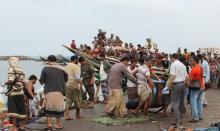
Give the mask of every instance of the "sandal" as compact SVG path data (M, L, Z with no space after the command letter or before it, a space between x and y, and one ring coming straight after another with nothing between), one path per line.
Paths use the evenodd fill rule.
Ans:
M196 123L200 121L198 120L193 119L188 122L192 123Z
M44 131L52 131L53 130L52 127L48 127L44 128Z
M25 131L25 129L23 128L19 128L18 131Z
M56 127L55 128L57 130L61 130L65 128L63 127L58 127L60 128Z
M68 117L70 118L65 118L66 121L70 121L75 119Z

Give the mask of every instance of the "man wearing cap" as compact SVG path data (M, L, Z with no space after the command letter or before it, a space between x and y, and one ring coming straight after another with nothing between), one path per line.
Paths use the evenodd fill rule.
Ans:
M94 106L94 92L95 92L94 88L94 84L95 72L92 66L87 62L86 62L85 58L81 57L80 56L79 61L81 65L81 74L82 82L86 90L87 91L83 92L82 96L83 104L82 106L88 108L93 108ZM87 95L86 97L87 92L89 96L88 103L87 102Z
M65 120L72 120L72 119L69 114L69 110L72 106L73 102L74 103L76 110L76 118L79 119L80 119L81 116L80 115L81 97L81 90L82 86L80 76L80 66L78 64L78 57L75 55L71 57L71 61L67 64L65 68L68 74L68 78L69 78L67 83L66 84L66 97L65 116Z
M127 110L123 95L123 93L121 85L122 81L125 75L129 80L135 84L137 84L137 81L128 70L127 67L129 59L129 57L123 57L121 60L121 62L114 65L112 67L110 70L110 72L108 78L108 86L110 90L109 98L106 106L105 111L108 115L111 115L113 113L115 117L125 117L127 114Z

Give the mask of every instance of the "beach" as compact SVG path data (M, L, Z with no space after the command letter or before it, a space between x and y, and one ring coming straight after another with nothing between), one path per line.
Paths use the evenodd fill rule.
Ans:
M87 109L82 110L82 114L87 117L85 118L80 120L66 121L62 120L62 122L65 128L64 127L63 131L88 131L89 128L89 131L160 131L160 126L162 122L164 126L165 125L169 125L172 120L172 114L170 110L170 106L169 105L168 113L168 117L162 117L161 118L159 114L154 114L152 115L156 118L152 118L152 120L144 122L139 123L125 124L118 126L108 126L101 124L93 122L93 119L98 117L99 116L103 115L104 105L99 104L98 103L94 109ZM220 104L218 100L220 99L219 90L220 89L209 89L211 90L207 90L207 97L209 105L205 108L204 109L204 119L198 123L189 123L189 121L191 117L190 106L186 104L187 111L184 115L183 120L183 126L186 127L196 129L194 128L202 127L206 128L210 126L211 123L216 121L220 119L220 115L219 108ZM34 123L33 123L28 125L29 129L35 130L39 130L44 128L44 124ZM70 114L74 115L73 110Z

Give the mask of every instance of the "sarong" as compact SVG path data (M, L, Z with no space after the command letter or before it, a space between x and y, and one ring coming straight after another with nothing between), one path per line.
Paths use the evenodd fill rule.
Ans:
M64 114L64 95L60 92L48 92L50 93L46 93L45 96L45 112L47 117L52 117L61 118Z
M125 117L123 116L127 115L127 110L123 94L122 89L111 89L110 92L109 98L108 102L106 106L106 111L114 113L114 116L117 117Z
M10 117L22 119L26 119L27 117L26 109L25 108L24 95L16 95L12 96L8 96L8 117Z

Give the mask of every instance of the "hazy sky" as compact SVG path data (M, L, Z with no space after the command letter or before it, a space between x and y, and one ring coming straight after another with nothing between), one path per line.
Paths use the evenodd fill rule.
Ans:
M54 53L59 54L69 54L68 51L61 46L63 44L69 44L73 38L78 44L85 43L91 43L93 36L97 34L97 30L100 28L104 29L108 34L114 33L120 36L123 41L144 44L146 38L150 37L158 43L160 50L172 52L178 48L176 47L189 48L189 50L194 50L198 47L220 47L220 0L0 0L0 55L15 55L19 54L24 55L37 55L41 54L45 55Z

